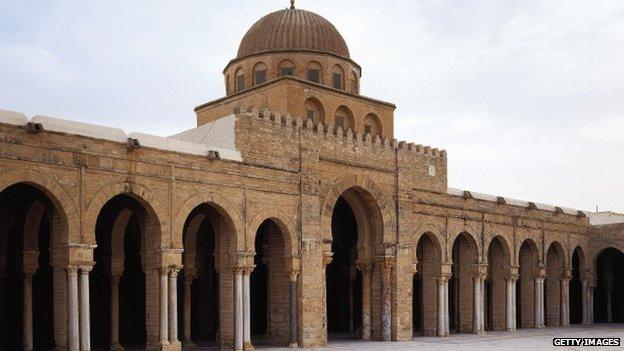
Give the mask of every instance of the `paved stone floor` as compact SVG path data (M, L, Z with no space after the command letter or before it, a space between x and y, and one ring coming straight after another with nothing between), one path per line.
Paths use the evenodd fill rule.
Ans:
M351 340L340 340L330 341L328 347L320 350L350 350L375 351L396 350L473 351L506 350L529 350L533 351L548 350L592 350L596 351L605 350L624 350L624 346L616 348L610 347L553 347L552 342L554 337L619 337L624 343L624 324L601 324L590 326L573 326L566 328L524 329L513 332L488 332L483 336L468 334L456 334L446 338L426 337L418 337L410 342L367 342ZM271 348L257 345L256 349L263 350L293 350L286 348Z

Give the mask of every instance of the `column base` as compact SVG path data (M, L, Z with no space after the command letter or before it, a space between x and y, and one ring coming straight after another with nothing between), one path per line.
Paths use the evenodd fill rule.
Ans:
M289 346L291 348L297 348L299 347L298 343L290 343Z
M113 343L109 345L110 349L110 351L123 351L124 349L124 348L121 344L117 343Z
M254 349L253 344L252 346L251 342L245 342L243 346L243 351L253 351Z
M165 345L163 345L163 349L161 350L172 351L181 351L182 349L182 345L180 341L176 341L174 342L170 342Z
M477 331L473 333L473 334L477 335L482 336L486 335L486 332L484 331Z

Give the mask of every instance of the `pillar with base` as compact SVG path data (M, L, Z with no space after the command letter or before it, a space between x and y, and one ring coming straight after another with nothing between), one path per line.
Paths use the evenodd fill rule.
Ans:
M160 344L162 348L166 347L169 343L169 331L168 322L169 318L168 311L168 277L170 269L169 267L163 267L159 269L160 292L159 295L159 306Z
M169 343L175 348L179 348L178 344L181 342L178 339L178 319L177 280L180 269L179 267L172 267L169 273L169 292L168 290L169 304L168 308L169 318L168 322L169 328Z
M356 263L357 269L361 272L362 278L362 340L371 340L371 293L372 265L367 262L361 261Z
M535 278L535 286L534 309L534 314L535 328L544 328L544 280L546 276L546 270L541 268L540 268L536 277Z
M33 310L32 305L33 301L32 292L32 283L34 272L25 271L23 275L23 347L25 351L32 351L34 346L33 341Z
M437 335L440 337L448 336L448 303L448 281L450 278L450 274L442 274L437 280L437 302Z
M80 343L81 351L90 351L90 308L89 285L89 274L93 267L90 265L80 266Z
M290 287L289 292L290 296L289 305L289 346L292 348L298 347L298 308L297 304L298 300L297 283L299 272L300 271L296 269L292 269L290 273Z
M192 327L191 315L192 284L196 277L195 270L185 267L184 272L183 295L183 345L186 347L191 347L196 345L192 342L191 334L191 325Z
M560 295L561 299L560 318L560 325L566 327L564 326L569 326L569 285L571 278L571 270L565 270L560 280L560 286L561 290Z
M481 265L477 265L477 272L473 278L473 285L474 291L473 295L474 299L473 302L474 306L473 319L473 329L475 334L481 335L485 333L484 322L484 284L487 274L487 266Z
M78 283L77 279L78 273L78 267L71 265L66 268L67 278L68 306L68 351L80 351L79 330L79 317L78 294Z
M234 351L243 351L243 270L245 270L241 267L234 267L234 279L235 287L234 296L235 300L234 307L234 317L235 322L234 329Z
M392 305L391 295L392 289L392 272L394 265L394 258L389 256L383 256L380 262L381 266L382 284L382 298L381 321L381 339L384 341L390 341L392 336L392 331L391 327L392 319L392 313L391 315Z
M516 285L518 278L518 272L517 268L512 268L510 275L506 279L506 331L516 331Z
M242 295L243 301L243 351L250 351L254 349L251 340L251 332L250 303L250 276L255 266L252 265L243 269L243 275L242 279L243 289Z
M115 351L124 350L119 341L119 285L121 277L121 273L113 273L110 278L110 301L111 313L110 324L111 331L110 350Z

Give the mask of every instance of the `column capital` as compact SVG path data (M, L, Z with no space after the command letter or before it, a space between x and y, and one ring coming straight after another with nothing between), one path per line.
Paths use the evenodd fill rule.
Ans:
M35 273L36 272L29 271L25 271L24 270L23 275L24 280L31 282L33 277Z
M370 272L372 269L372 265L370 262L362 261L356 261L356 264L355 262L356 267L362 274L366 273L370 273Z
M66 271L68 276L77 276L77 275L79 268L78 266L74 265L69 265L65 267L65 271Z
M157 269L160 275L168 275L171 270L172 269L168 266L166 267L161 267Z
M396 260L394 256L390 256L384 255L385 256L380 256L378 260L378 264L380 265L380 268L387 270L391 270L394 268Z
M485 281L487 277L487 272L478 271L473 275L473 279L478 281L481 282Z
M254 269L255 269L256 265L248 265L250 266L243 267L243 275L250 276Z
M297 280L298 275L300 274L300 270L296 269L291 269L290 272L290 281L292 282L296 282Z
M243 275L246 267L237 266L232 268L234 273L234 275Z
M536 274L536 278L543 278L547 277L547 270L545 268L541 267L539 267Z
M92 269L93 269L94 265L81 265L80 267L79 265L80 273L84 275L86 274L87 276Z
M323 254L323 263L324 267L325 267L331 263L333 259L333 252L329 251L324 251Z
M181 269L180 267L175 266L171 266L170 272L169 275L171 279L177 278L178 275Z
M110 275L110 280L111 284L118 285L120 281L121 277L121 275L113 274L115 275Z
M519 274L517 273L509 273L505 279L512 282L516 282L519 278Z
M412 273L412 274L416 274L418 271L418 262L419 264L418 260L413 260L412 263L411 267Z
M453 274L447 273L442 273L437 279L438 284L446 284L450 279L452 275Z

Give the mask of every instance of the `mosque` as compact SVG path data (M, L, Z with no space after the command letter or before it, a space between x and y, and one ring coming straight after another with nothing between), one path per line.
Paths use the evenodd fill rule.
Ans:
M197 127L166 138L44 116L27 117L17 112L0 110L0 350L179 350L195 346L249 351L256 345L320 348L336 337L368 340L401 341L419 337L558 326L624 321L624 272L615 268L624 264L624 216L609 212L595 213L452 188L447 183L447 154L445 150L394 139L394 104L360 94L362 71L337 28L320 15L292 7L263 16L245 33L236 56L223 68L225 96L196 107Z

